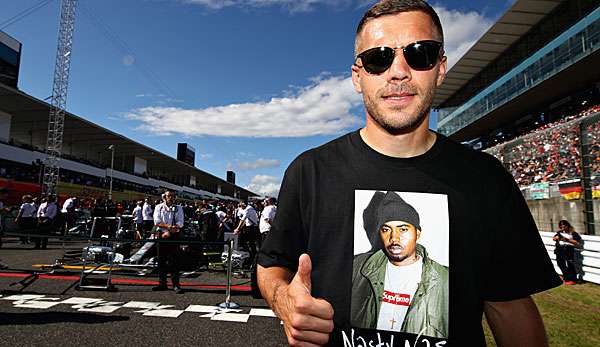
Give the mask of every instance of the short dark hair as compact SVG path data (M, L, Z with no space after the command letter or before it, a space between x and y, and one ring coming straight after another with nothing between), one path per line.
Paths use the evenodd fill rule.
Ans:
M380 0L375 4L364 14L357 27L356 36L358 37L366 23L371 20L386 15L391 15L404 12L419 11L425 13L431 18L440 36L441 42L444 43L444 37L442 25L438 15L432 7L424 0Z

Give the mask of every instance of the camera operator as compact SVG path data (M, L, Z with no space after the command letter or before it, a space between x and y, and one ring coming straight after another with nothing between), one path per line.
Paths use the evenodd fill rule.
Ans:
M157 205L154 211L154 222L158 239L167 240L175 240L179 238L180 231L184 223L183 207L175 204L176 196L174 192L170 191L166 191L163 195L163 203ZM158 291L167 290L167 272L171 272L171 279L174 291L178 294L184 293L179 282L179 266L180 248L179 244L163 243L158 245L158 260L159 286L153 287L153 291Z
M560 220L558 224L559 230L553 237L553 241L555 241L555 251L557 264L563 274L563 280L565 284L570 285L576 284L577 278L577 273L575 263L575 248L580 248L582 244L582 238L574 229L572 225L566 220Z

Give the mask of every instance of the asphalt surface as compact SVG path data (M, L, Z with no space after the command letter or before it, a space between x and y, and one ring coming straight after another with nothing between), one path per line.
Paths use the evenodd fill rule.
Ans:
M215 306L225 301L226 274L221 271L204 270L192 276L180 279L186 292L180 296L172 291L156 292L151 291L157 280L155 275L140 276L133 272L126 275L115 273L113 277L117 291L93 290L76 290L80 271L55 268L53 273L42 275L27 286L13 283L23 280L33 271L50 272L51 268L42 269L31 265L38 264L52 264L64 254L62 244L56 241L50 242L47 250L33 250L32 244L22 245L14 238L4 238L4 243L0 251L0 261L10 267L0 272L0 345L5 346L126 346L162 345L177 346L283 346L287 345L280 321L271 314L264 300L252 298L249 292L249 278L235 275L231 282L236 286L230 300L240 305L239 311L220 310ZM67 249L80 250L83 244L68 244ZM95 275L100 279L106 278L102 275ZM94 302L80 304L86 300Z

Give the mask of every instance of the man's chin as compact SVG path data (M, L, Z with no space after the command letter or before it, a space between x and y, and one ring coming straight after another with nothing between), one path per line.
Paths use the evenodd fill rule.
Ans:
M386 250L386 254L390 262L401 262L407 258L408 257L407 255L399 254L393 254Z
M408 133L412 132L420 126L425 119L425 117L416 116L409 114L406 110L402 110L402 111L394 113L395 112L388 112L385 116L381 118L377 117L372 118L384 129L389 133L396 135Z

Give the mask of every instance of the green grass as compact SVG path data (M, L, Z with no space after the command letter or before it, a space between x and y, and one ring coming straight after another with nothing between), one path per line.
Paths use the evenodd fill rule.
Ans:
M533 296L544 321L550 346L555 347L567 346L572 347L595 347L600 346L600 285L588 283L584 284L568 286L564 285ZM484 328L488 346L496 346L489 328L484 318Z

